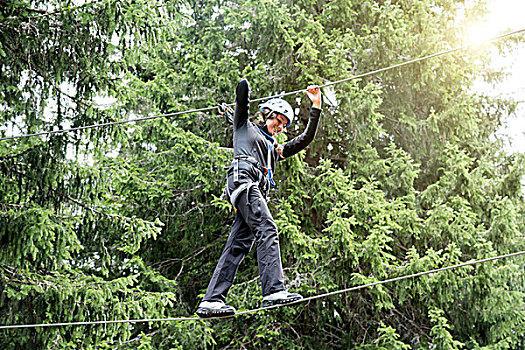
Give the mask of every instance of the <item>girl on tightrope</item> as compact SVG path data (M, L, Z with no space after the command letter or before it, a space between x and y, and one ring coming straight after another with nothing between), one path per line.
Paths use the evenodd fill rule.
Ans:
M292 124L294 113L292 107L282 99L271 99L259 107L265 119L263 124L249 122L249 83L244 79L239 82L236 91L236 104L233 121L233 133L234 159L228 171L226 197L237 210L232 229L209 284L205 295L196 312L201 317L227 316L235 314L235 308L225 304L226 296L232 284L239 265L256 240L259 272L262 285L263 307L293 302L303 298L300 294L288 292L285 288L277 227L267 206L267 195L270 185L273 185L273 171L278 161L292 156L307 147L314 138L317 131L321 109L321 92L317 86L309 86L305 92L312 102L308 124L304 132L300 135L282 145L278 145L273 137Z

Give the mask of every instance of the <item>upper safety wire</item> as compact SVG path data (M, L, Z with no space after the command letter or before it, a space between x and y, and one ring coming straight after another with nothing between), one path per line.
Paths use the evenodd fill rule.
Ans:
M139 118L90 125L65 129L26 134L16 135L0 138L0 141L46 135L59 134L63 133L113 125L149 120L165 117L171 117L183 114L208 111L218 109L220 114L225 116L229 120L229 112L231 108L221 113L221 109L233 106L235 104L223 104L215 106L197 109L193 109L177 112ZM404 62L383 68L356 75L339 80L330 82L318 87L321 88L361 78L397 68L432 58L466 49L471 47L471 45L462 45L460 46ZM509 32L483 40L478 45L521 33L525 32L525 28ZM293 91L251 100L250 102L264 101L269 99L291 95L303 92L304 90Z

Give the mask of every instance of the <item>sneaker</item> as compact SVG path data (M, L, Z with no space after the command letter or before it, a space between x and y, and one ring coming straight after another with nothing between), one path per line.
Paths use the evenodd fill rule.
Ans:
M303 299L303 297L299 294L295 293L291 293L285 290L284 290L266 296L263 298L263 302L262 306L267 307L280 304L286 304L291 303L295 301Z
M237 311L233 307L225 304L224 302L220 301L212 302L214 301L202 301L196 311L196 313L199 317L203 318L218 317L222 317L234 315Z

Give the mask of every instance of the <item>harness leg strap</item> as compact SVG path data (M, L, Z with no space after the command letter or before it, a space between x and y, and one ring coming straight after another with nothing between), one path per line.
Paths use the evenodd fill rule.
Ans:
M249 198L249 189L254 186L258 186L259 182L248 182L242 184L233 191L230 196L230 202L235 209L236 205L236 202L239 195L245 190L247 191L247 202L248 206L250 205Z

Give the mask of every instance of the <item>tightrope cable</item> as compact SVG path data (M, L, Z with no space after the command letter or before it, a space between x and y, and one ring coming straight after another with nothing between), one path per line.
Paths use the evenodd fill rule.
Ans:
M40 132L36 133L19 135L1 138L0 137L0 141L12 139L22 138L45 135L58 134L69 132L89 129L108 126L148 120L161 118L164 117L170 117L178 115L212 110L217 108L217 106L212 107L208 107L197 109L193 109L184 111L169 113L159 115L144 117L130 119L124 120L84 126L57 130Z
M376 286L398 281L422 276L459 268L488 262L517 256L525 254L525 250L517 252L458 264L426 271L365 284L348 288L307 297L284 305L275 305L268 307L262 307L238 312L234 315L222 317L213 317L204 319L197 317L154 318L146 319L112 320L89 321L79 322L46 323L36 324L25 324L0 326L0 329L12 329L29 328L52 327L71 326L94 325L102 325L122 323L135 323L158 322L191 321L217 319L230 318L242 315L249 314L305 302L313 300L357 290Z
M49 131L27 134L23 134L0 138L0 141L46 135L59 134L69 132L122 124L136 122L180 115L212 110L220 108L220 105L215 106L188 110L151 116L104 123L72 128ZM394 65L360 74L339 80L327 83L319 86L321 88L357 79L376 74L425 60L473 47L473 45L463 45L418 58L399 63ZM486 39L477 44L476 46L510 36L525 32L525 28L523 28ZM306 91L302 89L268 96L250 100L250 102L257 102L267 100L273 98L288 96ZM234 106L235 104L231 103L226 106Z
M380 73L425 60L444 55L463 50L471 47L476 46L510 36L525 32L525 28L523 28L486 39L475 45L468 45L468 44L445 50L432 54L418 58L399 63L394 65L360 74L339 80L327 83L319 86L320 88L334 85L349 81ZM302 89L300 90L292 91L261 98L250 100L250 102L257 102L272 98L282 97L299 93L306 90Z

